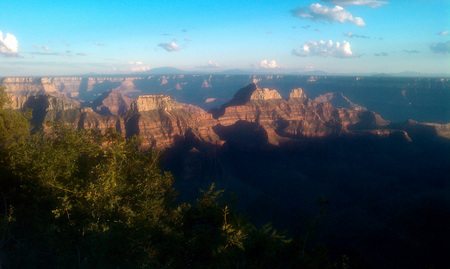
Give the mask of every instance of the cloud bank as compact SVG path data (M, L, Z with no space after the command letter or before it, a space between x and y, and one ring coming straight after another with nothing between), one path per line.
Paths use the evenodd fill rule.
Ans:
M265 60L263 60L258 63L251 66L254 68L259 69L279 69L284 67L278 64L277 64L275 60L269 60L271 61Z
M313 4L306 8L302 8L302 7L291 10L291 14L296 17L305 18L315 20L323 20L331 22L335 21L337 22L344 23L349 22L361 27L367 26L366 25L362 18L358 17L353 17L352 14L340 6L336 6L332 8L318 4Z
M326 41L321 40L319 41L309 41L305 42L301 50L293 49L291 53L296 56L302 57L311 56L321 56L325 57L329 56L341 58L347 58L355 56L351 50L350 44L346 41L333 43L334 42L330 40Z
M385 1L367 0L322 0L322 2L325 2L336 5L363 5L368 6L372 8L376 8L386 4L388 4L390 3Z
M147 71L151 69L150 66L148 66L139 61L135 62L131 61L129 63L128 61L128 66L124 69L125 71L138 72L142 72Z
M199 68L217 68L222 66L220 65L216 62L212 62L212 60L209 60L207 64L207 65L196 66Z
M0 54L4 55L5 56L14 56L18 54L18 42L15 36L11 34L7 33L5 37L3 39L3 34L1 30L0 32Z
M166 43L161 43L157 46L159 46L166 50L170 52L177 51L181 48L174 42L164 42Z
M450 52L450 41L446 41L448 42L441 42L435 43L430 46L431 51L435 53L444 54L449 54Z

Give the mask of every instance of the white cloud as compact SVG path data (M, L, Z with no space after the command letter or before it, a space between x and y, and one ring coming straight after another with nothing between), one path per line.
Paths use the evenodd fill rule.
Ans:
M10 56L17 55L18 53L18 42L15 36L11 34L7 33L5 37L6 38L3 38L3 34L0 30L0 54L4 55L5 56Z
M449 34L449 31L444 31L442 32L436 34L438 35L445 35Z
M277 64L275 60L269 60L271 61L265 60L263 60L258 63L253 65L252 66L257 69L279 69L284 67L278 64Z
M351 50L350 43L344 41L341 43L338 42L334 43L330 40L326 41L321 40L319 41L309 41L305 42L301 50L293 49L291 53L294 55L302 57L311 56L330 56L344 58L353 57L355 56Z
M430 46L430 49L435 53L445 54L449 54L450 52L450 41L446 41L448 42L441 42L435 43Z
M199 68L217 68L222 66L220 65L216 62L214 62L210 60L209 60L207 64L207 65L196 66Z
M299 8L291 10L292 15L296 17L307 18L315 20L323 20L331 22L336 21L342 23L350 22L358 26L366 26L366 25L362 18L358 17L353 17L350 12L349 12L340 6L336 6L332 8L318 4L313 4L306 9L304 8Z
M164 42L166 43L161 43L157 46L159 46L170 52L175 51L177 51L181 48L174 42Z
M151 69L150 66L145 65L144 63L140 61L134 62L135 61L130 61L129 63L128 61L128 66L123 70L121 71L132 72L143 72Z
M385 4L389 4L390 3L385 1L367 0L323 0L321 1L326 2L337 5L363 5L368 6L372 8L376 8L381 6Z

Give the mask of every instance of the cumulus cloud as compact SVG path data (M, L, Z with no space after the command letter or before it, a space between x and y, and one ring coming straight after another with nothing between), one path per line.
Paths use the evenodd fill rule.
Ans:
M386 4L388 4L390 3L385 1L367 0L323 0L321 1L336 5L363 5L368 6L372 8L376 8Z
M450 52L450 41L446 41L448 42L441 42L435 43L430 46L431 51L435 53L445 54L449 54Z
M449 34L449 31L444 31L442 32L436 34L438 35L445 35Z
M11 34L7 33L3 38L3 34L0 30L0 54L4 55L5 56L14 56L18 54L18 42L15 36Z
M352 38L362 38L366 39L370 38L369 36L354 34L350 32L346 33L343 34L346 36Z
M252 66L257 69L279 69L284 67L278 64L277 64L275 60L269 60L271 61L265 60L263 60L258 63L253 65Z
M157 46L163 47L162 48L170 52L175 51L177 51L181 48L174 42L164 42L166 43L161 43Z
M351 50L350 44L346 41L333 43L334 42L330 40L326 41L321 40L319 41L309 41L305 42L301 50L293 49L291 53L296 56L304 57L309 56L329 56L342 58L346 58L355 56Z
M207 65L196 66L199 68L217 68L222 66L220 65L216 62L214 62L210 60L209 60L207 64Z
M127 63L129 64L128 65L125 71L124 69L123 71L139 72L143 72L151 69L151 68L140 61L135 62L131 61Z
M306 8L302 8L302 7L291 10L291 14L296 17L298 17L316 20L323 20L331 22L335 21L337 22L344 23L349 22L354 24L358 26L366 26L366 25L362 18L358 17L353 17L350 12L349 12L340 6L336 6L332 8L318 4L313 4Z

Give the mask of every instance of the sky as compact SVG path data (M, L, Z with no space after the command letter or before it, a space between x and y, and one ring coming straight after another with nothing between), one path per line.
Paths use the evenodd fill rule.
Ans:
M91 74L130 74L160 67L172 67L187 71L202 72L218 72L231 69L251 70L257 73L285 73L318 70L333 73L395 73L409 71L433 74L450 74L450 0L403 0L391 1L359 0L318 0L314 1L268 0L189 1L171 0L158 1L142 0L75 0L58 1L50 0L6 0L0 2L0 77L11 76L65 76Z

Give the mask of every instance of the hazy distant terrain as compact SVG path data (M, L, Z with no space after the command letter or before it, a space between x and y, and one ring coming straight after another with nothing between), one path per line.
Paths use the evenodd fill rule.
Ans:
M412 119L423 122L450 123L450 80L446 78L368 77L299 76L287 75L191 75L174 74L176 75L154 75L142 77L62 77L40 78L5 78L0 80L12 92L36 92L55 91L85 103L87 106L105 91L112 89L132 98L145 94L167 94L178 102L192 104L207 110L218 107L231 99L236 90L254 82L260 87L266 87L276 89L286 99L291 89L301 87L310 99L327 100L321 97L328 94L328 101L334 105L344 107L348 106L348 101L359 106L364 107L381 115L384 119L397 122ZM347 100L343 104L342 96ZM334 98L329 99L331 92Z

